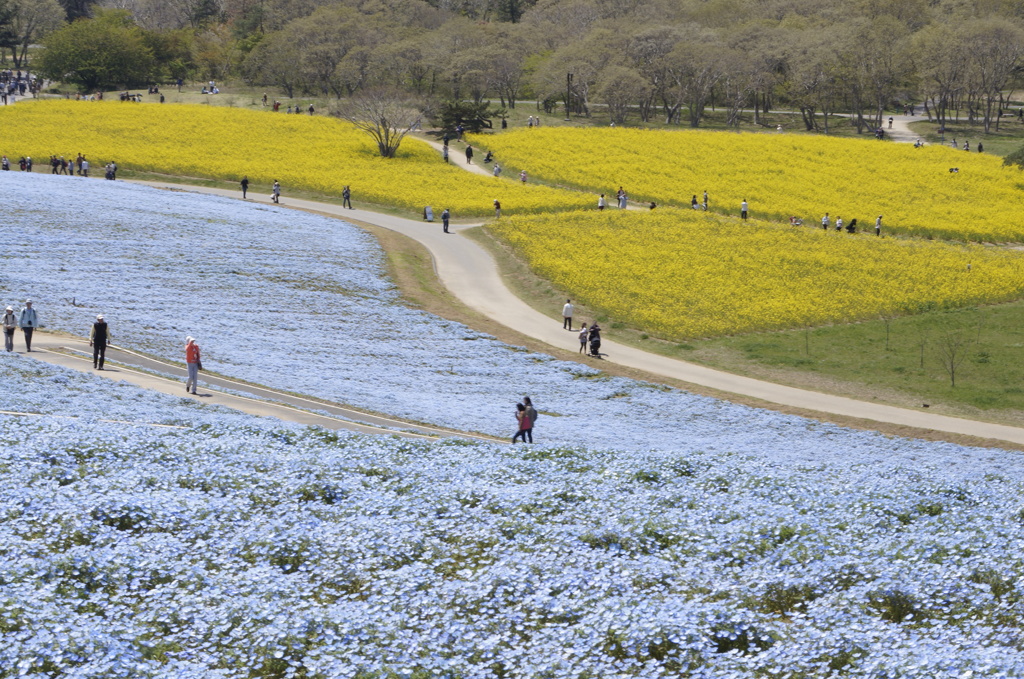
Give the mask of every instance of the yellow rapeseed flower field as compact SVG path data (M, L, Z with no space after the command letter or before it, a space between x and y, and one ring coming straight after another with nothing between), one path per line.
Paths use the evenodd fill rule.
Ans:
M1019 298L1024 290L1024 255L1016 251L984 246L909 239L882 239L866 234L851 234L751 220L747 222L686 209L660 209L652 212L609 210L502 219L488 227L519 251L538 275L550 280L586 304L614 318L669 339L692 338L843 322Z
M1019 169L1003 167L998 157L937 146L914 147L910 144L772 133L762 134L690 130L664 131L620 128L578 129L545 127L472 137L472 142L491 149L502 162L552 183L613 195L621 185L632 200L685 206L708 190L711 211L737 214L742 200L749 201L751 215L784 222L796 215L808 222L819 220L825 212L868 227L882 214L886 231L947 239L992 242L1024 242L1024 220L1021 213L1024 177Z
M509 212L532 213L584 207L588 196L537 185L522 185L515 180L473 175L442 162L439 155L419 139L406 138L396 159L381 159L371 139L346 122L322 116L276 114L225 107L46 100L21 100L17 105L0 109L0 129L4 130L1 152L11 157L32 156L37 167L44 165L51 154L73 157L82 152L93 163L93 172L102 172L101 165L114 159L121 167L185 176L238 180L246 174L253 183L269 184L279 179L285 191L300 189L339 196L344 185L351 185L355 202L380 204L418 211L427 205L451 209L456 217L493 214L492 200L498 199Z

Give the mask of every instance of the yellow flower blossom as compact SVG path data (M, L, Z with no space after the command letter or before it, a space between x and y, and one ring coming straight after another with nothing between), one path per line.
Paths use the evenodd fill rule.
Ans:
M425 205L451 209L456 216L491 215L495 198L510 210L524 214L583 207L589 201L586 196L543 186L471 174L441 161L440 155L419 139L405 138L396 159L382 159L371 139L346 122L321 116L275 114L225 107L52 100L21 100L17 105L0 109L0 125L4 131L3 152L9 156L31 155L39 166L52 154L73 158L82 152L94 164L116 161L121 167L184 176L238 180L245 174L255 183L268 185L279 179L286 195L289 190L303 190L339 196L344 185L351 185L355 204L380 204L419 212Z
M687 209L660 209L653 212L608 210L503 219L488 228L520 251L535 272L602 313L667 338L678 339L802 327L1014 299L1024 294L1024 255L1016 251L983 246L908 239L881 239L869 234L851 234L751 220L746 222Z
M936 146L916 148L909 144L814 136L675 130L670 131L616 128L569 129L549 127L471 138L472 142L491 149L508 167L525 168L532 176L561 185L612 195L622 186L632 200L688 207L694 194L701 203L705 189L710 194L710 210L738 214L741 201L749 201L751 215L781 222L797 215L809 223L827 212L868 228L882 214L884 230L926 237L993 242L1024 242L1024 224L1020 209L1024 176L1019 169L1004 167L999 157Z

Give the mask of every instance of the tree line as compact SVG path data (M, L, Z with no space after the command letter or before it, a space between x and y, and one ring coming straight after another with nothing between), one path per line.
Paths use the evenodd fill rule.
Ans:
M800 112L807 129L828 131L830 113L847 112L858 131L875 128L894 106L913 104L941 123L953 115L996 127L1024 65L1024 0L227 0L0 0L0 46L20 67L30 44L40 39L44 47L33 67L48 78L72 83L86 90L130 87L180 78L241 79L254 86L280 88L286 95L346 99L360 92L384 89L403 92L429 102L495 102L507 111L526 99L546 108L623 123L630 118L699 127L712 107L724 111L728 125L749 119L762 124L765 111L783 106ZM30 7L41 17L32 24Z

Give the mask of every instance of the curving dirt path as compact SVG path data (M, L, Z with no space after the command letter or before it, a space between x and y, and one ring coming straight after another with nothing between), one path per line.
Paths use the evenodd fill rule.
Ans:
M395 231L418 241L430 251L439 277L448 289L465 305L519 332L553 346L574 351L579 348L576 333L563 330L559 310L553 310L551 317L537 312L516 296L506 287L491 255L469 238L458 236L459 231L476 225L452 225L453 234L443 234L440 224L422 222L360 209L345 209L336 205L284 197L281 205L362 221ZM752 397L770 403L814 412L993 440L1024 444L1024 428L975 421L874 403L771 383L653 354L605 340L602 345L606 360L656 375L725 392ZM192 187L156 182L140 182L154 187L187 192L196 192L239 198L239 192L216 188ZM269 203L269 197L257 195L254 202ZM358 194L353 199L358 206Z
M111 345L106 352L106 366L102 372L92 369L92 353L87 340L71 336L40 331L34 336L32 353L17 352L34 359L119 381L124 381L146 389L229 408L253 415L275 417L282 420L331 429L426 440L453 437L492 442L505 440L473 434L468 434L367 413L324 401L310 399L280 391L241 382L205 372L201 374L196 396L183 389L185 372L182 367ZM7 413L30 417L31 413ZM166 374L183 376L176 380Z

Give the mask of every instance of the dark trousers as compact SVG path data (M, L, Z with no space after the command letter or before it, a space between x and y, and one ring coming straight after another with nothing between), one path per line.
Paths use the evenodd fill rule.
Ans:
M563 317L563 329L567 329L571 330L572 328L572 317Z
M349 197L344 197L343 200L343 208L355 209L352 206L351 202Z
M521 436L522 442L527 443L527 437L529 437L529 442L533 444L532 437L532 429L519 429L512 439L512 443L515 443Z
M10 352L13 351L14 343L14 338L15 330L14 328L4 329L5 339L5 345L6 351Z
M24 337L26 345L26 350L31 352L31 347L32 335L34 331L34 328L25 327L21 329L23 329Z
M93 349L93 356L94 368L98 368L102 369L104 364L106 344L95 343Z

